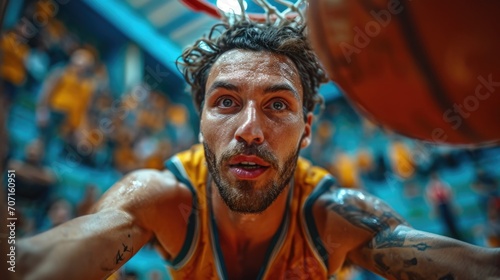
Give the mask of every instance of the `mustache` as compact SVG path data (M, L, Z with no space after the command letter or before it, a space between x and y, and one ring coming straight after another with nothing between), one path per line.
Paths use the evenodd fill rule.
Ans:
M253 144L248 145L242 142L240 142L233 148L227 151L223 152L220 158L220 162L228 161L233 157L239 155L253 155L259 157L268 163L274 168L278 168L278 160L274 154L268 149L265 146Z

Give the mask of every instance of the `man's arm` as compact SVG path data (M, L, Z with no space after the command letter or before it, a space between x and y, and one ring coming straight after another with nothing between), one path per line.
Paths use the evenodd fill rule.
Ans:
M459 279L500 279L500 249L484 248L449 238L416 230L400 224L396 229L388 229L375 235L371 241L364 246L352 251L348 256L353 262L389 279L440 279L444 280Z
M21 241L18 246L19 254L19 268L22 275L20 279L103 279L117 269L132 257L152 236L151 232L139 226L132 216L125 211L118 209L107 209L97 213L77 218L44 233Z
M341 217L350 223L356 231L361 229L364 233L356 234L359 244L349 251L347 256L352 262L376 273L388 279L487 279L500 279L500 249L483 248L445 237L416 230L408 226L404 219L385 203L376 197L354 190L345 190L339 189L329 194L326 205L329 212Z
M41 234L33 237L21 240L18 245L19 263L21 272L20 279L102 279L116 270L126 262L145 244L153 237L154 227L153 222L155 214L151 215L158 203L162 203L171 195L169 190L174 188L176 181L165 177L161 172L144 170L131 173L112 187L101 199L95 207L95 213L77 218Z

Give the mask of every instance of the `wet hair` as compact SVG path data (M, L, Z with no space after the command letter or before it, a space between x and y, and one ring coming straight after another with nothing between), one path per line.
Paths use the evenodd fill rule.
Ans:
M304 117L309 112L313 112L317 104L322 104L323 100L318 91L320 84L327 81L325 73L309 44L305 32L305 25L299 26L286 23L276 26L269 23L258 23L246 20L242 20L230 25L224 23L216 24L211 29L209 35L198 40L191 46L185 49L177 61L177 66L183 74L184 78L191 88L191 92L196 108L201 112L205 96L207 78L212 66L223 53L235 49L255 51L265 51L286 56L294 63L299 73L303 89L303 101Z

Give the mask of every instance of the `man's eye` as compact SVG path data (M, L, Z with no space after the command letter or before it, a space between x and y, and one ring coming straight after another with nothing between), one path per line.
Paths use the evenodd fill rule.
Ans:
M230 107L233 105L234 101L228 98L224 98L219 101L219 105L222 107Z
M271 106L275 110L282 110L286 108L286 106L284 102L280 101L274 101Z

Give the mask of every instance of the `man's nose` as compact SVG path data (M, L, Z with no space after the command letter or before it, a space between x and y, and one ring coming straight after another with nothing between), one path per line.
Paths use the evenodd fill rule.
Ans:
M249 103L240 113L239 118L237 123L238 127L235 133L235 139L240 142L245 142L249 145L253 143L256 144L262 144L264 140L264 134L262 128L262 119L259 115L255 106L256 105Z

